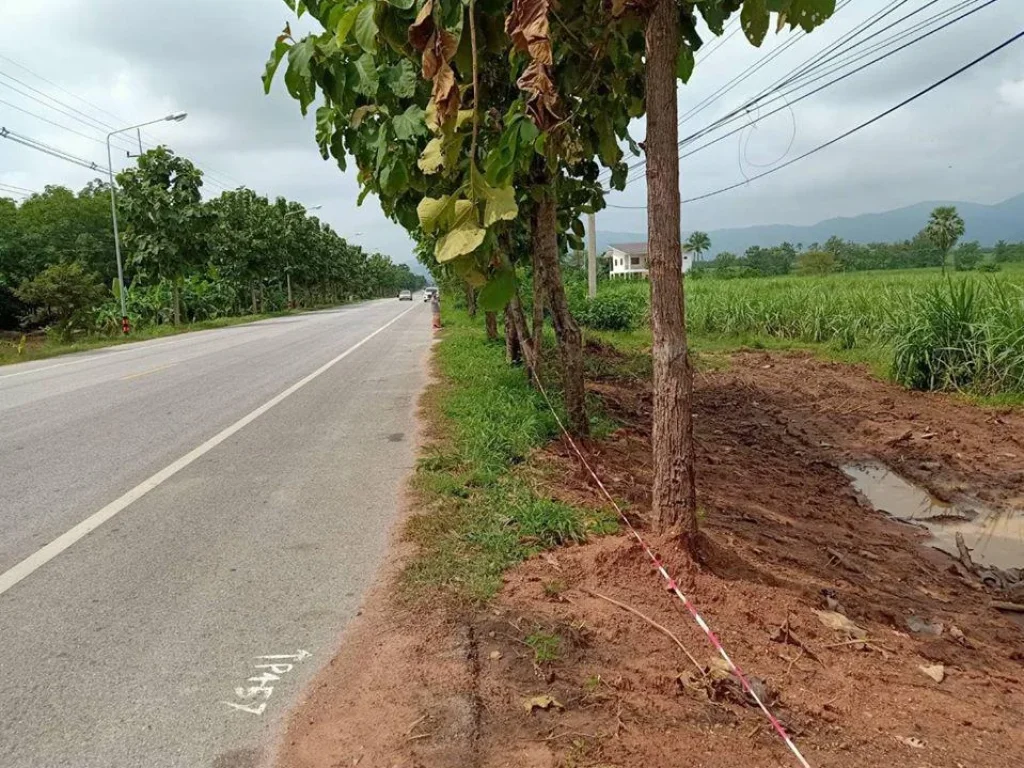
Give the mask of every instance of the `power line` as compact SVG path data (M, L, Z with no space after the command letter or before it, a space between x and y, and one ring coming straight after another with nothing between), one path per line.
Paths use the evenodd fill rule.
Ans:
M702 100L679 118L676 124L680 127L690 119L706 109L719 98L735 88L773 60L781 55L807 35L802 29L776 48L766 53L759 59ZM646 161L643 157L628 167L630 173L644 165ZM842 0L834 12L833 17L850 4L853 0ZM602 174L607 182L611 175L611 171L606 169ZM891 0L895 2L900 0Z
M105 135L109 127L72 108L66 110L48 103L37 97L7 83L0 82L0 86L7 88L21 96L86 126L91 129L99 131ZM119 141L118 148L130 151L133 147L130 143L125 144L126 139L122 137L112 137L112 144ZM10 77L4 73L0 72L0 77ZM34 116L43 119L34 113L28 113ZM54 99L57 104L66 105ZM91 140L99 141L98 137Z
M883 112L836 137L768 171L755 175L744 181L681 201L683 203L691 203L707 199L743 186L777 172L840 142L863 129L881 120L933 91L1004 49L1024 36L1024 30L1004 41L1004 42L948 75ZM646 206L608 206L616 208L646 208Z
M63 160L88 169L109 174L108 169L93 162L78 157L59 149L11 131L4 127L0 127L0 137Z
M703 144L688 152L680 154L680 160L688 157L741 132L747 128L784 110L791 109L793 105L830 87L894 55L942 30L995 3L998 0L989 0L895 48L852 70L838 76L824 84L793 99L788 98L793 94L888 46L905 39L911 33L925 28L971 4L982 3L982 0L965 0L956 6L936 14L920 22L913 27L896 34L851 60L820 73L812 79L793 86L789 90L776 92L764 105L757 104L765 95L753 99L709 126L685 137L679 141L680 147L684 147L709 134L732 123L749 117L749 109L755 106L765 106L782 100L785 104L751 120L745 120L744 124ZM904 20L928 6L924 6L899 20ZM636 175L627 179L627 185L642 176ZM769 94L770 88L761 94ZM807 70L805 76L814 72ZM860 45L868 41L861 41Z
M126 123L124 119L103 108L96 105L49 80L9 57L0 54L0 59L6 61L73 98L110 117L121 124ZM203 171L209 183L226 190L234 186L245 186L242 182L198 160L198 157L193 165ZM110 130L117 130L111 124L94 117L10 75L0 72L1 76L19 83L59 105L88 119ZM19 92L22 95L83 123L84 120L54 107L30 95ZM112 143L120 141L128 143L119 145L130 152L135 147L127 137L120 136L112 138ZM150 149L158 145L143 133L147 140L141 143ZM38 119L44 118L7 102L3 102ZM51 121L47 121L56 126L67 128ZM92 140L99 141L95 138L86 136ZM7 86L18 92L15 88Z
M37 194L35 191L3 183L0 183L0 197L7 195L12 195L24 198Z
M680 159L687 158L744 130L748 127L792 107L792 105L812 96L918 43L994 3L999 0L987 0L984 4L968 11L963 14L860 66L835 78L824 84L789 101L786 96L823 78L835 70L823 74L819 77L789 91L779 93L777 98L786 101L785 105L759 116L750 123L745 124L680 155ZM700 138L701 134L696 134L684 143L685 144ZM968 2L981 2L981 0L968 0Z
M804 61L770 85L763 89L755 96L704 128L679 142L680 147L730 121L746 115L755 106L768 95L775 92L822 67L827 66L838 57L868 43L871 38L854 43L844 51L838 50L850 43L857 37L876 23L897 10L909 0L892 0L889 5L880 9L838 39ZM940 0L930 0L926 4L894 23L897 24ZM875 37L893 24L875 33ZM977 0L966 0L971 3Z
M86 139L105 146L104 142L94 136L88 135L68 126L45 117L5 100L0 99L0 103L51 125Z

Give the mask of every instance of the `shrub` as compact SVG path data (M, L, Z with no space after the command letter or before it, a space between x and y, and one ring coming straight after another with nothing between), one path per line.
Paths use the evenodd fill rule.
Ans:
M89 329L91 325L90 309L103 293L96 276L88 272L80 262L68 262L51 265L30 280L24 281L16 292L17 297L32 309L25 319L27 323L47 325L62 340L68 340L76 331Z

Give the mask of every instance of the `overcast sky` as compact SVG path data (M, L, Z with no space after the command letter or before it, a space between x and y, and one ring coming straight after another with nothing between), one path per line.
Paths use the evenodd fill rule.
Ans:
M304 120L280 82L266 98L259 79L269 49L291 12L279 0L0 0L0 125L93 161L105 162L104 131L47 108L33 87L80 111L118 127L184 109L188 120L147 129L150 140L166 144L207 170L211 193L244 184L266 194L324 207L318 213L348 239L402 261L411 259L411 244L399 227L385 220L374 197L356 207L358 190L352 170L343 176L334 164L322 161L313 142L313 115ZM945 199L992 203L1024 191L1024 154L1019 147L1024 125L1024 42L1017 43L920 101L842 143L763 180L683 209L684 231L772 223L810 224L825 218L885 210L926 200ZM763 165L802 153L893 105L1024 28L1024 1L1002 0L957 25L847 81L683 161L681 187L685 198L721 188L764 170ZM697 130L753 95L893 0L854 0L823 28L801 39L768 66L683 124L683 133ZM0 140L0 182L33 190L55 183L78 188L97 174L9 142ZM761 51L753 50L738 33L699 63L691 83L680 92L681 115L791 35L771 36ZM610 209L598 215L599 229L645 232L646 211ZM620 205L643 205L645 190L642 178L608 201ZM939 0L916 19L959 4L961 0ZM910 0L883 24L927 3ZM128 163L123 151L115 159L115 170ZM53 126L11 104L67 127ZM632 132L641 140L644 128L641 120Z

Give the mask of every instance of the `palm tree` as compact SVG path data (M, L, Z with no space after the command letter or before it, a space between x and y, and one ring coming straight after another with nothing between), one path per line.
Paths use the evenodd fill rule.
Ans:
M942 253L942 270L945 274L945 267L949 252L966 230L963 221L954 206L940 206L933 210L929 218L929 222L925 229L925 233L928 238Z
M699 231L694 231L686 242L685 247L695 255L696 261L702 261L702 255L711 248L711 242L707 233Z

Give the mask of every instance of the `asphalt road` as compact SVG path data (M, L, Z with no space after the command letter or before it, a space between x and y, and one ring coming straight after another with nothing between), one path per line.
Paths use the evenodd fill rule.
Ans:
M431 333L429 307L391 299L0 368L0 765L4 768L194 768L249 768L266 755L282 715L321 665L326 664L382 557L405 477L413 464L413 408L423 385Z

